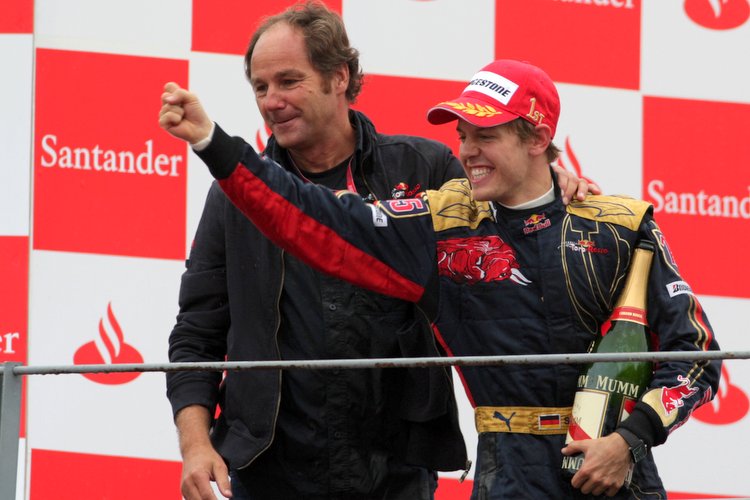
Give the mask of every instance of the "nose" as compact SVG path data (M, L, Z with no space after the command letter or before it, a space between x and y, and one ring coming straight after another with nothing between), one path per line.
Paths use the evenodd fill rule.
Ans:
M283 109L286 104L282 91L275 86L269 86L263 99L263 105L266 109L270 110L274 110Z
M467 137L460 143L459 150L459 158L464 161L475 156L479 153L479 148L474 140L468 137Z

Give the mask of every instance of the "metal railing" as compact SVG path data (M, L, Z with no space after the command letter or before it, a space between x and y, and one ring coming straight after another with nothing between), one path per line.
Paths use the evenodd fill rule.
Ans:
M22 385L21 377L14 373L14 369L20 368L20 363L3 363L0 399L0 499L14 499L16 489L19 437L20 430L21 390Z
M56 375L94 373L202 371L233 371L283 369L358 369L404 367L463 366L491 366L517 364L528 365L553 364L586 364L594 362L653 361L693 361L739 359L750 359L750 351L720 351L698 352L590 353L532 355L443 357L387 358L320 360L271 361L246 361L179 363L70 365L48 366L27 366L14 362L4 362L0 374L2 390L0 397L0 499L15 499L16 493L22 388L22 377L36 375Z

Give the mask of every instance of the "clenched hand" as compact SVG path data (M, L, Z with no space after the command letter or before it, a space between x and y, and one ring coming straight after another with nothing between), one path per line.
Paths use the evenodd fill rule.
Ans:
M173 82L168 82L164 88L164 92L161 97L162 105L159 115L159 123L161 127L174 136L194 144L209 136L212 129L212 122L203 108L197 96Z

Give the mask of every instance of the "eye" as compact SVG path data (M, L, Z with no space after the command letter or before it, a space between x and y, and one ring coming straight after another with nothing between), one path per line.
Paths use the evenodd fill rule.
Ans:
M267 85L263 84L256 84L253 89L256 96L256 97L260 97L264 96L267 90Z

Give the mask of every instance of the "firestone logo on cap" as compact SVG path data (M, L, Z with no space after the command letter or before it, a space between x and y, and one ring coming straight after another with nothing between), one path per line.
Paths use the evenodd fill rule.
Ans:
M464 91L464 93L471 91L482 93L495 100L507 106L519 86L519 85L495 73L484 71L480 71L473 77Z

